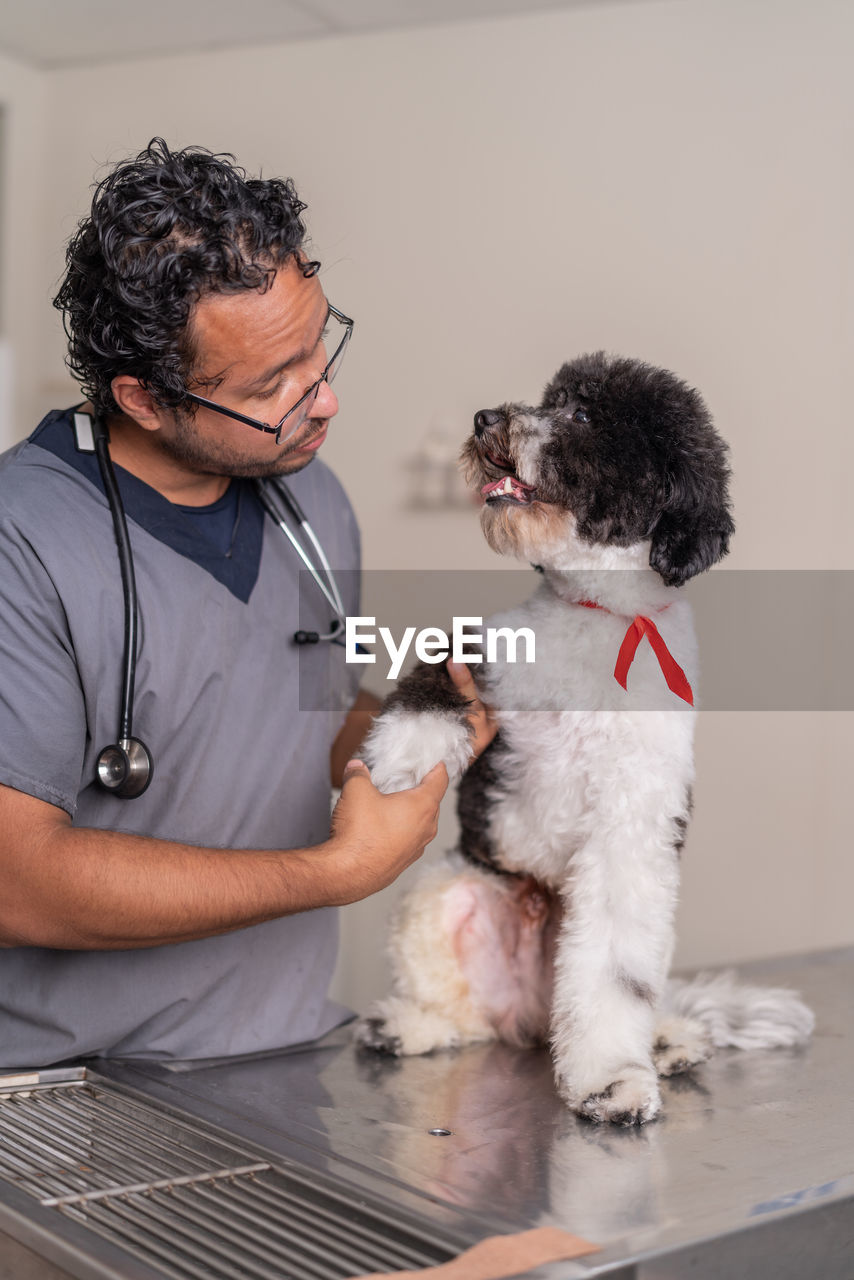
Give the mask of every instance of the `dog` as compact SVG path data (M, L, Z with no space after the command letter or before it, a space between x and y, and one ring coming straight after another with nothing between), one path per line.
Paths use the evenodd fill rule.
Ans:
M691 1069L722 1044L766 1047L801 1043L811 1032L813 1015L792 992L738 987L730 974L668 984L682 847L692 808L694 705L699 663L689 604L679 588L725 556L734 527L730 506L728 452L700 395L673 374L640 361L596 352L564 364L548 384L538 408L513 403L478 412L463 454L468 482L480 489L482 530L493 551L528 561L540 572L537 588L525 604L489 620L495 626L530 629L536 637L536 663L480 662L474 669L478 690L497 715L499 734L473 762L466 704L442 666L421 664L389 696L361 752L375 784L385 793L414 785L441 759L458 785L459 846L404 899L392 932L393 991L356 1026L361 1048L405 1056L496 1038L517 1045L551 1044L557 1088L571 1109L589 1120L632 1126L652 1120L662 1108L658 1078Z

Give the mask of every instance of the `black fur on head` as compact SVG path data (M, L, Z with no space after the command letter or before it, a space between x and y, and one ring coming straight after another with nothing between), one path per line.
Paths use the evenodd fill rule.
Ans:
M581 538L624 545L651 538L650 563L668 585L680 585L725 556L734 526L729 509L727 447L717 432L699 393L670 373L637 360L612 357L601 351L564 365L546 387L541 407L560 427L543 451L543 471L551 470L556 482L573 490L571 505Z
M575 522L575 534L584 543L626 547L650 540L650 563L667 585L678 586L725 556L734 526L729 507L727 447L716 430L699 394L671 373L640 361L596 352L564 364L548 384L538 409L514 404L477 415L475 432L464 450L471 474L491 480L498 474L489 458L504 457L527 485L515 495L487 494L487 504L497 508L489 517L515 525L541 517L543 504L569 512Z

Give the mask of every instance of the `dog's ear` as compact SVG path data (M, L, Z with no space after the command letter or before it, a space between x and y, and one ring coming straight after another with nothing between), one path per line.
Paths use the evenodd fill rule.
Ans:
M706 452L704 458L680 458L676 466L669 469L662 513L652 532L650 563L667 585L680 586L696 575L706 570L727 554L734 525L729 506L728 487L729 474L723 442L717 441L718 449Z

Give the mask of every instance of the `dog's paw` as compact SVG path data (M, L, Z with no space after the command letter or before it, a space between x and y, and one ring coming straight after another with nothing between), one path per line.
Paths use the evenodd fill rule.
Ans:
M401 1056L401 1042L399 1037L389 1032L387 1025L382 1017L376 1016L361 1019L356 1023L354 1031L354 1038L358 1048L377 1053L395 1057Z
M659 1076L667 1077L683 1073L708 1059L713 1051L711 1038L703 1025L693 1019L674 1017L660 1019L656 1027L653 1048L653 1061Z
M572 1090L567 1091L567 1100L576 1113L588 1120L622 1126L642 1125L655 1118L660 1113L661 1099L655 1072L652 1068L638 1064L626 1064L611 1080L599 1087L594 1088L581 1098Z
M391 996L375 1004L356 1024L354 1034L357 1045L363 1049L395 1057L424 1055L435 1050L457 1047L465 1038L456 1023L438 1011L420 1006L403 997Z
M458 712L448 711L415 712L395 707L378 717L363 746L361 754L370 771L373 783L383 793L395 792L416 786L437 763L444 762L452 783L460 777L467 767L472 755L472 744L467 725Z

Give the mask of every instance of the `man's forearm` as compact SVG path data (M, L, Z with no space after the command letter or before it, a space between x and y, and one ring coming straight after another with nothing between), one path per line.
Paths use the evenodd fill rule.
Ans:
M363 764L346 782L334 814L330 839L316 846L286 850L229 850L204 848L126 833L73 827L67 815L53 805L0 784L0 947L31 946L77 950L133 949L188 941L240 929L298 912L357 901L385 887L417 859L436 832L438 806L449 780L444 766L437 766L417 788L384 796L373 786ZM495 724L465 668L450 668L454 682L469 702L474 754L481 752L495 734ZM369 726L378 701L363 693L355 705L334 749L332 762L335 773Z
M24 945L87 950L138 948L187 941L258 924L274 918L340 902L340 870L328 844L284 851L222 850L192 847L152 838L68 826L44 832L36 847L12 874L8 862L0 946Z
M177 943L232 931L298 912L354 902L386 886L417 858L436 833L439 803L449 781L444 766L437 767L417 788L385 796L372 785L364 765L353 765L335 810L329 839L316 846L286 850L241 850L204 848L120 832L72 827L69 816L53 805L0 785L0 946L31 946L77 950L127 949Z

